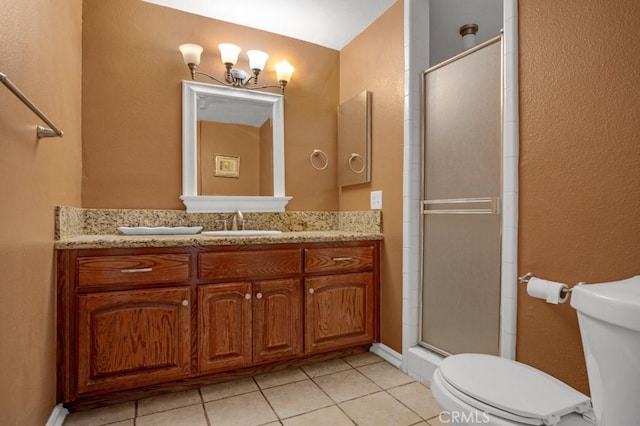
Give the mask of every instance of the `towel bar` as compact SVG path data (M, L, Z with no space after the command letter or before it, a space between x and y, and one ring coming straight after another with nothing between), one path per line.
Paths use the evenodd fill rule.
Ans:
M47 128L37 125L37 135L38 139L49 137L63 137L63 132L56 127L18 88L12 83L4 73L0 72L0 81L33 112L47 124L51 128Z

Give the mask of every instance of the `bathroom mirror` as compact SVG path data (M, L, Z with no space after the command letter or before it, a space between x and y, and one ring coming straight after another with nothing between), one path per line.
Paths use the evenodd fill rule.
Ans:
M251 91L183 80L183 193L181 197L188 213L205 212L263 211L284 211L285 206L291 198L284 195L284 128L283 97L278 94Z
M340 187L357 184L371 182L371 118L370 107L371 93L366 90L338 106L338 183Z

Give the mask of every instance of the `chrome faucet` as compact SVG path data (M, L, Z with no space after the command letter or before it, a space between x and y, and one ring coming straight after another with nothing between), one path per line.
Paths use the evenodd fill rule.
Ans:
M237 210L233 216L232 219L232 230L239 230L238 226L240 225L240 229L243 229L244 227L243 225L244 221L242 213L238 210Z

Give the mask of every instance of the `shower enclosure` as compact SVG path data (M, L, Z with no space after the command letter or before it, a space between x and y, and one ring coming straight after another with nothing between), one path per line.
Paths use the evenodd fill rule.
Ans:
M420 344L444 355L465 352L499 354L500 318L501 226L502 93L502 37L498 36L423 72L422 147L422 292Z

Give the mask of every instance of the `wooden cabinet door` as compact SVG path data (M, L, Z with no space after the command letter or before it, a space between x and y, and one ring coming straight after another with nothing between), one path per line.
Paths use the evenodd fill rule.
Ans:
M300 283L299 279L282 279L278 280L259 281L254 283L253 314L254 318L253 325L253 362L259 362L268 361L302 354L302 301Z
M242 367L250 364L252 359L251 350L251 324L252 320L251 303L251 283L247 282L202 285L198 287L198 364L200 372L211 372L227 370Z
M152 290L133 290L83 294L78 297L78 368L77 387L79 393L125 389L177 379L189 375L191 330L190 321L190 288L167 288Z
M373 273L367 272L313 277L305 279L305 353L313 353L360 344L370 343L374 341L374 306Z

